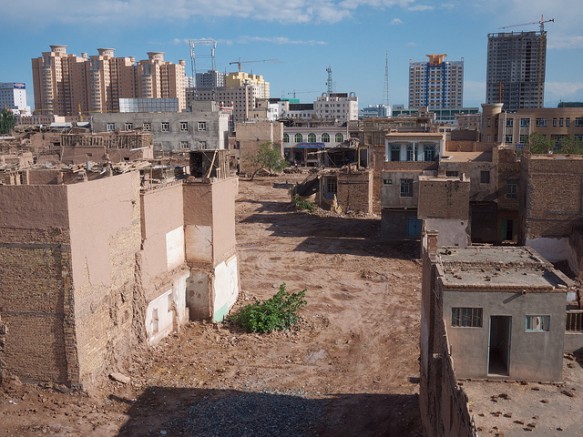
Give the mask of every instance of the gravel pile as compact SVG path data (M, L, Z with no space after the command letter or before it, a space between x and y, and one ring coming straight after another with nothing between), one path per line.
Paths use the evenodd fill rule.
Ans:
M206 397L190 407L187 419L182 423L176 424L173 428L187 435L206 437L251 437L274 436L282 437L289 436L317 436L317 425L324 419L326 400L310 399L300 396L266 392L261 393L229 392Z

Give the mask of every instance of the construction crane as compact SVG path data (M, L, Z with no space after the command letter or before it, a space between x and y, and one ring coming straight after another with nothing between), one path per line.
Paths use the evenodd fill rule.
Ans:
M287 95L293 95L293 98L296 98L296 94L306 94L318 92L319 91L297 91L295 90L292 92L287 93Z
M540 32L544 34L544 24L550 22L555 22L555 19L553 18L545 20L543 15L541 15L541 19L539 21L533 22L524 23L520 24L516 24L500 27L500 29L506 29L510 28L526 26L538 24L540 27Z
M259 63L276 62L279 60L275 59L263 59L261 60L249 60L243 61L239 60L237 61L229 62L229 65L237 64L238 70L240 73L242 69L242 64L255 63Z

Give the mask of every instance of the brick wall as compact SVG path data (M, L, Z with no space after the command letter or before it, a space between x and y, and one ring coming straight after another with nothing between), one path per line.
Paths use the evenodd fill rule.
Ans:
M450 179L435 179L437 178L426 179L420 176L419 190L418 217L423 219L430 218L442 218L467 220L469 217L469 203L470 183L468 180Z
M523 156L522 161L524 173L523 181L526 189L523 212L525 225L525 234L527 239L542 237L568 237L571 233L574 225L579 224L583 218L583 159L558 155L540 156Z
M370 214L373 212L373 171L366 171L355 173L348 173L342 172L337 175L337 194L338 204L342 206L345 211L358 211Z

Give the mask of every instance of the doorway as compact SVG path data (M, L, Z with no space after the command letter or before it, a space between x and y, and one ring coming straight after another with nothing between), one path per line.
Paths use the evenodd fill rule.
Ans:
M488 374L507 376L509 375L511 339L512 316L490 316L490 326L488 348Z

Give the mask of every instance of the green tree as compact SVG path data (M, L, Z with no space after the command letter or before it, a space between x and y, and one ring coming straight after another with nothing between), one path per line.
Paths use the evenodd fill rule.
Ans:
M0 114L0 134L7 134L11 132L16 123L16 120L12 112L5 108Z
M251 177L251 181L262 168L271 172L278 172L287 167L288 163L281 155L279 151L275 149L273 143L266 142L259 145L258 151L250 159L250 161L256 168Z
M546 154L553 149L552 142L548 139L542 134L537 132L533 132L528 138L527 142L528 150L533 154Z

